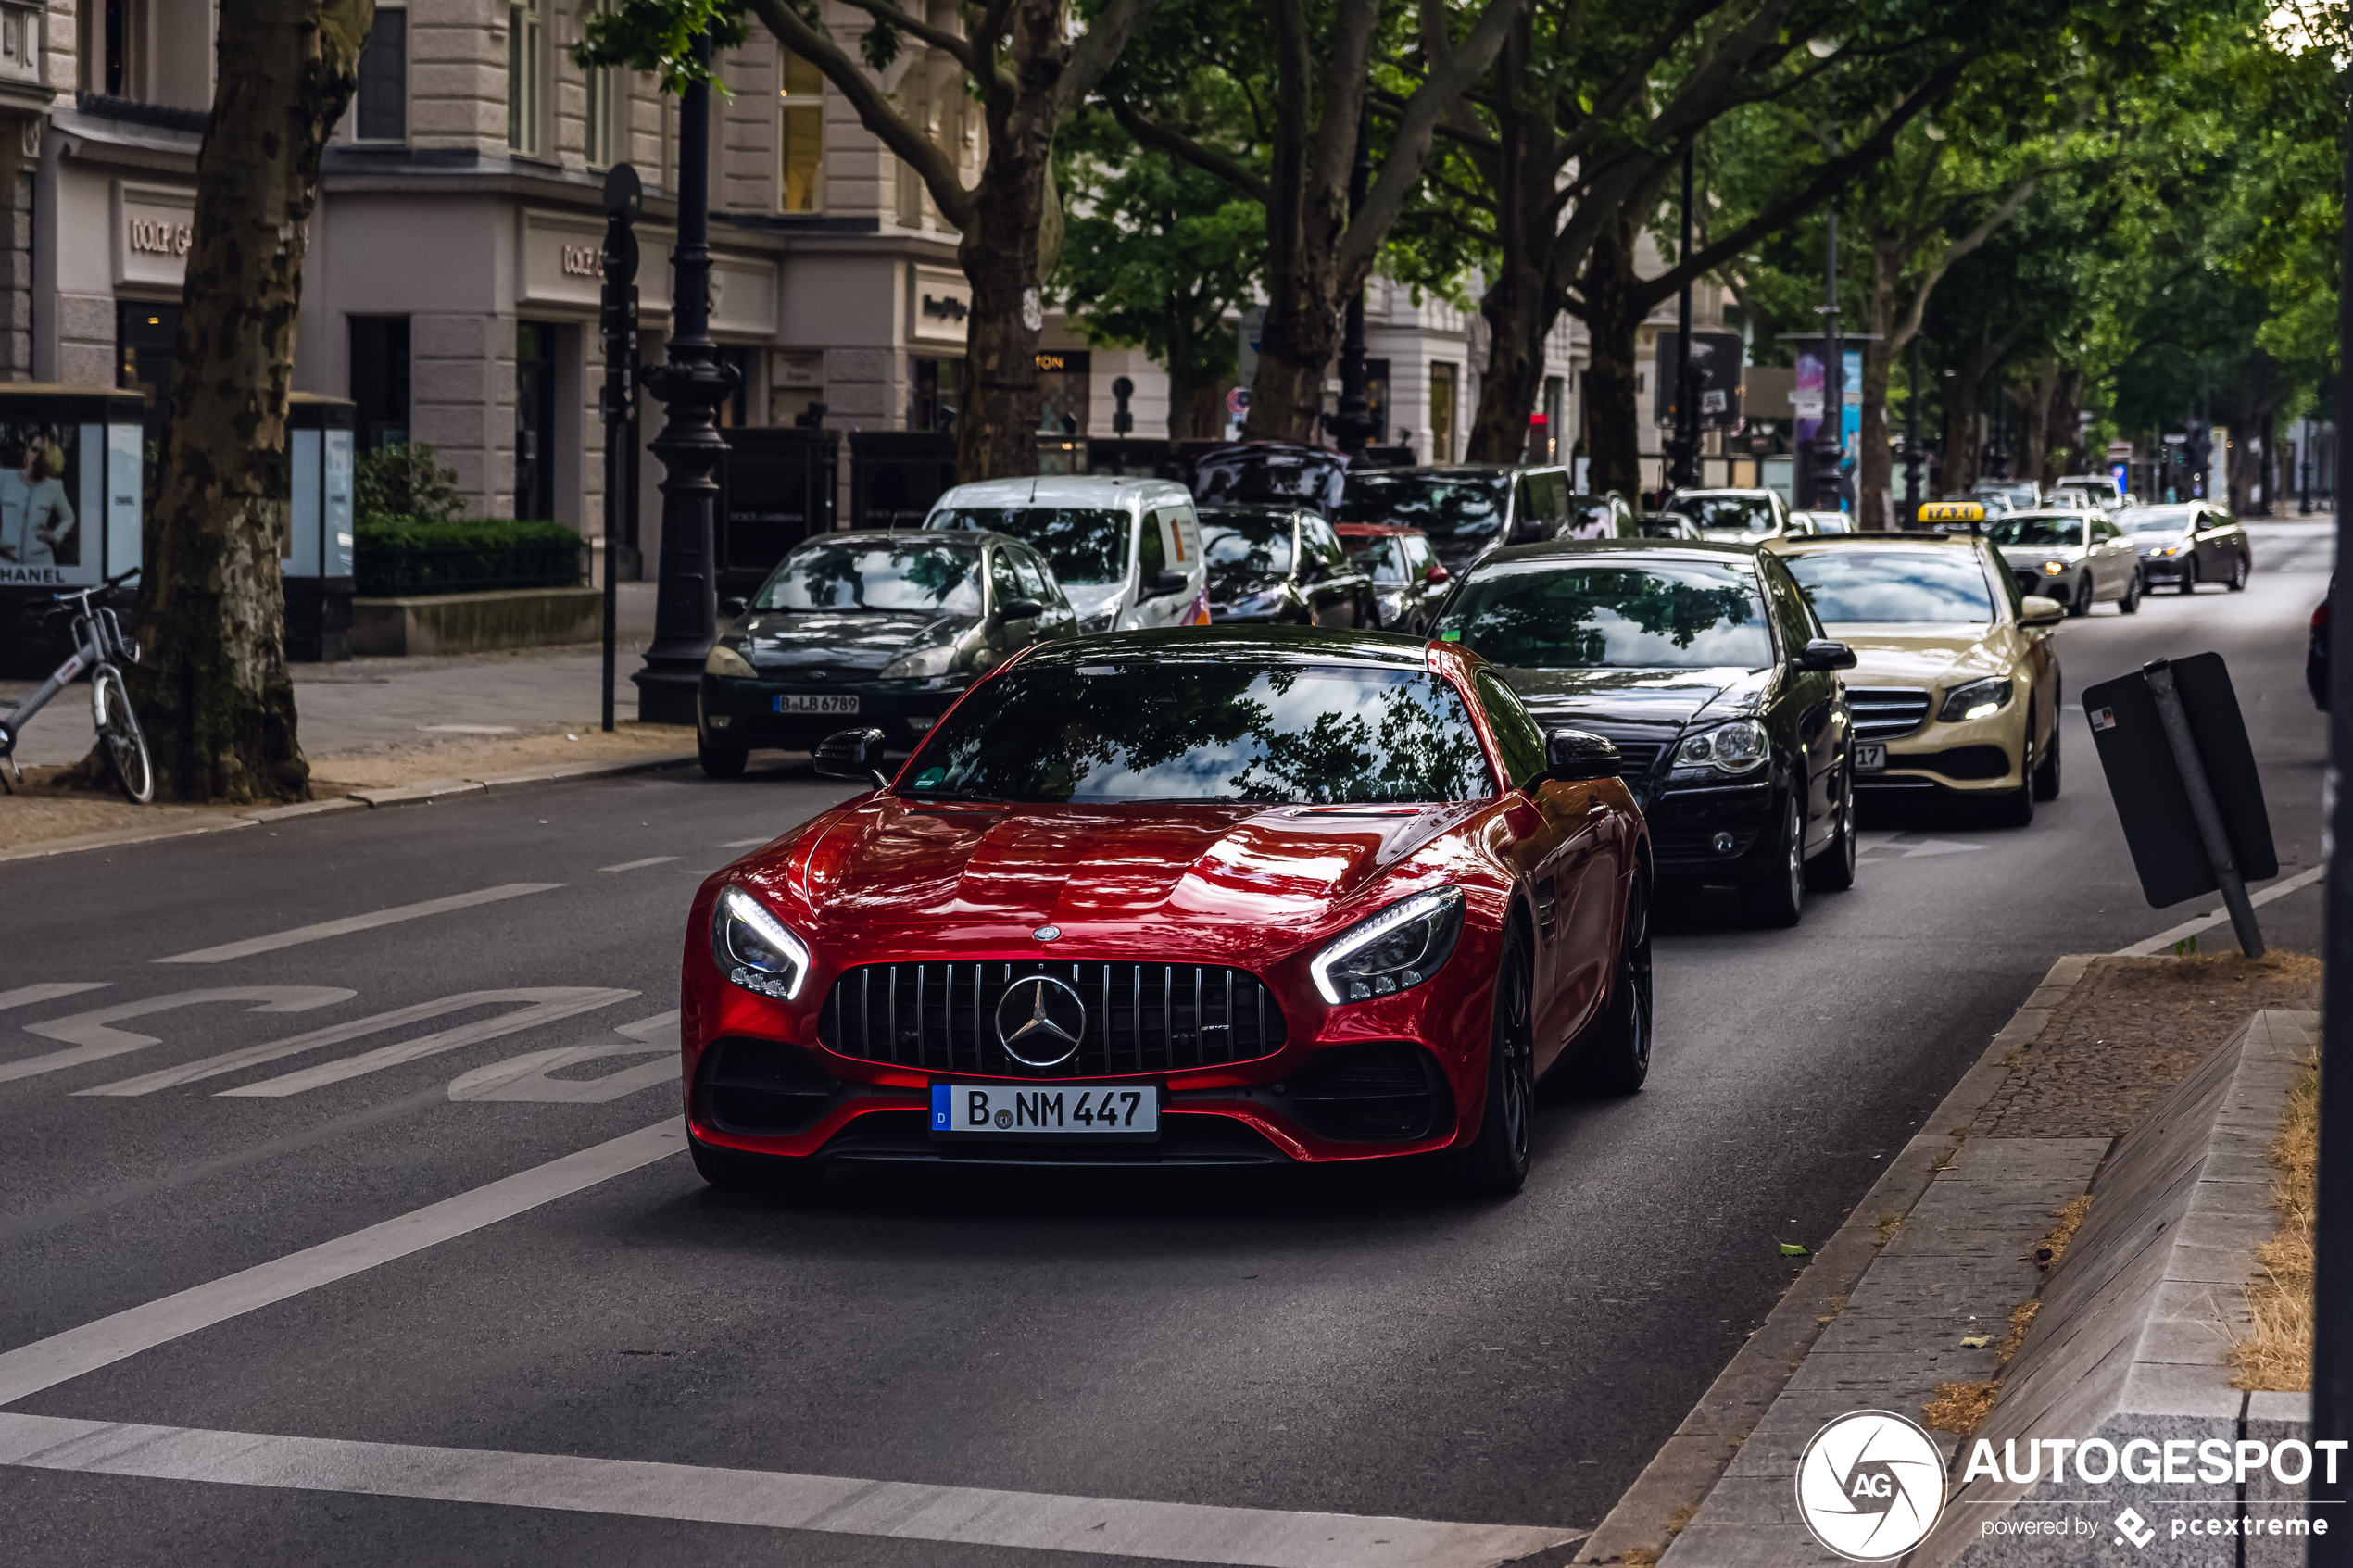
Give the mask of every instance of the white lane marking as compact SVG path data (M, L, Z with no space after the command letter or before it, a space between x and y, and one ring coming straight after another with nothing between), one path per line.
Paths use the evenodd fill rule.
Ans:
M159 963L209 963L218 962L560 887L560 884L502 884L472 892L297 928L156 960Z
M25 1026L29 1032L69 1043L72 1048L0 1064L0 1082L14 1081L120 1055L159 1043L158 1037L110 1027L115 1022L202 1003L245 1001L261 1004L246 1010L257 1012L289 1012L306 1010L351 999L357 991L341 987L281 985L212 988L171 993Z
M42 983L0 992L0 1011L33 1004L104 987L109 983Z
M765 844L772 841L774 835L762 836L724 842L716 847L724 848L742 848Z
M449 1084L447 1096L450 1101L485 1100L544 1103L605 1103L661 1084L675 1084L680 1077L679 1010L673 1010L617 1029L631 1043L586 1045L523 1054L460 1075ZM591 1060L651 1054L658 1059L590 1079L559 1079L549 1076L554 1071Z
M516 999L533 999L535 1004L512 1013L392 1044L349 1058L323 1063L260 1082L221 1091L219 1098L283 1098L634 998L639 993L628 989L585 987L518 988L506 995Z
M0 1463L55 1471L519 1507L1007 1548L1277 1568L1483 1568L1580 1539L1581 1530L1088 1498L570 1456L350 1441L76 1420L0 1412Z
M2120 948L2113 956L2158 956L2179 941L2229 922L2229 915L2226 908L2172 927L2141 942ZM2249 904L2257 908L2323 879L2325 866L2317 866L2287 878L2282 879L2249 894Z
M588 988L527 988L461 993L229 1052L77 1092L78 1096L131 1098L224 1074L302 1052L471 1008L511 1002L536 1004L465 1027L475 1032L469 1039L448 1041L449 1047L494 1038L519 1029L635 997L634 991ZM566 998L583 998L583 1005L550 1012L546 1005ZM437 1043L458 1030L422 1037Z
M673 1118L316 1246L135 1307L0 1354L0 1407L205 1328L458 1237L686 1149L683 1118Z
M623 863L597 868L601 872L622 872L675 861L679 856L657 856Z
M484 735L518 734L517 726L470 724L448 724L418 725L417 730L425 733Z

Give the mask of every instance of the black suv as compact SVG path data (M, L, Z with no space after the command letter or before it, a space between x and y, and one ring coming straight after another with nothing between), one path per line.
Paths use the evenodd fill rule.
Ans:
M1414 528L1427 535L1441 562L1455 576L1492 548L1548 540L1582 520L1573 508L1571 477L1566 468L1492 465L1428 465L1403 468L1350 468L1334 521Z

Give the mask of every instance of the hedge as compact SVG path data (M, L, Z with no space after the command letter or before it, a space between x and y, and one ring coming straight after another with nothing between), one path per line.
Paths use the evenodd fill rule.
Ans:
M360 518L355 529L355 590L362 596L414 596L576 585L581 580L582 537L566 525L546 521L488 520L428 521L379 515Z

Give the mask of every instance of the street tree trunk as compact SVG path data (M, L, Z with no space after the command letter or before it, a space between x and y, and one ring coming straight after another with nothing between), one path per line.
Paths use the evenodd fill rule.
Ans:
M359 59L372 22L373 0L243 0L220 10L218 88L198 163L195 204L164 466L146 528L138 621L145 659L130 672L134 703L153 752L159 797L191 801L295 800L308 795L308 768L297 743L295 698L283 657L283 590L279 563L290 525L287 409L308 221L315 203L322 147L355 90Z
M1871 242L1871 272L1863 309L1866 337L1862 352L1856 484L1858 527L1868 531L1888 528L1893 517L1893 460L1888 440L1887 400L1891 376L1897 275L1902 260L1895 242L1875 235Z
M1550 273L1556 213L1554 100L1526 84L1533 54L1532 21L1524 16L1507 41L1498 63L1497 81L1516 88L1495 109L1495 147L1484 169L1496 203L1494 232L1500 255L1479 308L1489 330L1489 354L1466 448L1470 461L1513 464L1524 460L1529 420L1542 384L1545 344L1558 315L1558 287Z
M1588 255L1582 286L1591 352L1586 384L1589 493L1616 492L1633 504L1641 492L1640 404L1636 365L1637 336L1649 307L1638 293L1635 261L1637 226L1631 215L1622 208L1603 225Z
M2083 373L2078 367L2061 368L2046 416L2044 482L2049 484L2069 472L2089 471L2094 468L2087 454L2079 453L2082 431L2078 418Z

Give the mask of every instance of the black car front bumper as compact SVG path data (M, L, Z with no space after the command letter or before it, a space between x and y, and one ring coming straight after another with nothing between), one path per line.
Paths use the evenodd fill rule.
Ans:
M732 750L763 748L807 750L830 734L848 729L873 727L882 731L888 747L909 751L960 696L968 683L963 676L808 683L741 679L707 673L700 676L699 701L701 741L710 747ZM854 704L854 710L812 713L779 711L795 704L781 699L830 699L829 707Z
M1661 882L1731 884L1768 874L1780 865L1778 827L1786 814L1783 789L1770 777L1742 783L1665 788L1647 808L1655 872Z

